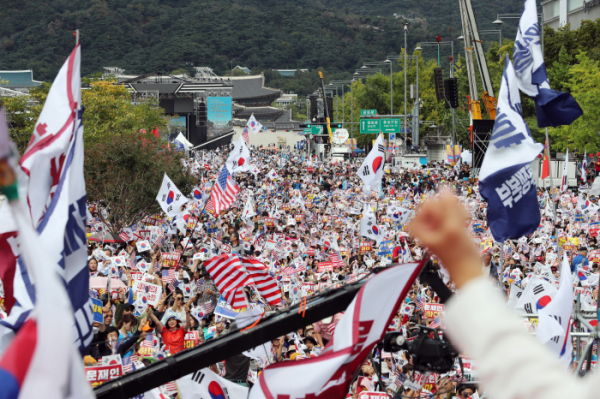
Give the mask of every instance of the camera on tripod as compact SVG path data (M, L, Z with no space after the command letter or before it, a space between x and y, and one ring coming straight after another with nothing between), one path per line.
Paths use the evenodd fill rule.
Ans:
M439 337L438 330L423 326L418 326L419 330L415 339L410 341L399 332L388 332L384 338L384 350L390 352L397 352L401 350L407 350L409 354L413 357L413 369L420 372L432 372L440 374L448 372L452 370L459 353L449 342Z

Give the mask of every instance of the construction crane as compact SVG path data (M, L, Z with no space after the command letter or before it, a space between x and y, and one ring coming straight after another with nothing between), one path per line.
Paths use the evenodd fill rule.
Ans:
M326 96L325 95L324 76L322 71L318 71L321 82L322 93L323 95L324 106L326 121L327 132L329 136L329 141L330 145L333 143L333 139L332 134L330 123L331 121L327 104Z
M475 51L480 74L482 82L482 92L481 97L490 119L494 120L496 116L497 100L495 97L483 48L473 10L471 0L459 0L460 11L465 48L465 54L470 93L469 100L469 107L473 120L479 120L483 119L482 111L480 105L475 72L473 51Z

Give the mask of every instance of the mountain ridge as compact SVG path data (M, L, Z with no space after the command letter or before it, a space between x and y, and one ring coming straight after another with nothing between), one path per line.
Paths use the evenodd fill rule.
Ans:
M321 68L335 72L351 72L368 60L383 60L390 53L397 54L404 45L403 21L409 22L408 44L409 50L422 41L432 41L439 33L444 41L454 39L461 34L457 0L405 0L401 2L386 0L363 1L353 0L222 0L218 2L203 0L186 1L180 0L55 0L48 2L37 0L6 0L0 18L0 69L33 69L35 78L41 80L52 80L74 44L72 31L79 28L83 53L82 73L86 75L101 72L103 66L118 66L130 73L192 71L194 66L209 66L220 74L227 74L231 66L242 65L257 71L273 68ZM473 5L480 29L496 28L491 23L498 13L519 13L523 0L506 0L500 4L473 0ZM513 37L515 22L505 21L503 37ZM488 40L497 40L495 36L484 36ZM455 56L459 49L455 42Z

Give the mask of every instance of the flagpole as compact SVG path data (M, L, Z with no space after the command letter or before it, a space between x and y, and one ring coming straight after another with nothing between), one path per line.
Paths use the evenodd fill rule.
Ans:
M546 144L547 142L546 149L546 155L548 159L549 171L550 189L550 193L549 197L552 204L553 214L553 228L557 242L557 253L560 264L561 254L561 250L557 233L556 225L557 213L556 205L553 197L554 185L552 174L552 170L550 152L550 143L548 129L546 126L545 130Z
M212 194L212 190L210 195L209 193L209 196L202 209L199 213L195 224L194 223L194 227L192 229L192 235L197 225L206 206L206 205L211 198ZM181 241L181 238L179 237L176 245L174 246L177 247ZM181 260L181 256L178 263L178 267ZM185 247L184 250L183 252L185 252Z

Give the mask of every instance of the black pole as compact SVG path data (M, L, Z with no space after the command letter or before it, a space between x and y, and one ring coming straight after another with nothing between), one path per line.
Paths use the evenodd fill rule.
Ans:
M260 345L266 342L346 309L366 281L362 280L335 290L327 291L308 300L305 313L299 313L299 304L266 317L257 326L243 332L238 330L217 339L211 340L197 347L183 351L144 368L133 372L99 386L94 391L98 399L126 399L134 397L166 383L180 378L193 372L209 366L232 356Z

